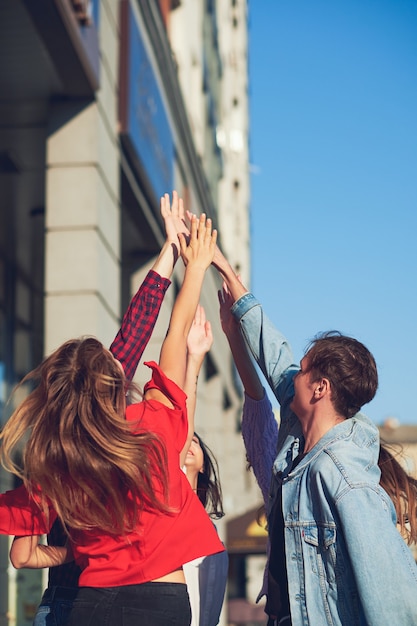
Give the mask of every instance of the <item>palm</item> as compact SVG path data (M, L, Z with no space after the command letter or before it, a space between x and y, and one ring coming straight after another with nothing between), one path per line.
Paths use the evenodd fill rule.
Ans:
M210 350L213 340L210 323L206 319L204 308L199 304L194 319L187 338L187 349L190 354L201 355L205 354Z
M161 214L164 220L166 235L168 240L174 242L178 245L178 233L182 233L188 235L189 231L185 222L183 201L178 196L177 192L173 191L172 205L170 202L169 195L165 194L161 199Z
M200 328L194 328L190 331L188 343L187 342L189 352L193 354L204 354L208 352L211 346L211 340L208 336L204 327Z

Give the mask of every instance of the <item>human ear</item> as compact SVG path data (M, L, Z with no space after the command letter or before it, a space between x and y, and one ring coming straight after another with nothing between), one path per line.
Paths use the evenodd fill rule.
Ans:
M318 381L314 390L314 397L317 399L324 396L324 395L330 391L330 382L327 378L323 378Z

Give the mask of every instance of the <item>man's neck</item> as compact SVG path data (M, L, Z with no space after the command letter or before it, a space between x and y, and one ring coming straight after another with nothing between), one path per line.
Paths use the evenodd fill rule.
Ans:
M327 432L333 428L337 424L345 420L345 418L337 413L332 409L327 411L323 410L312 413L311 415L300 420L302 427L305 442L304 453L309 452Z

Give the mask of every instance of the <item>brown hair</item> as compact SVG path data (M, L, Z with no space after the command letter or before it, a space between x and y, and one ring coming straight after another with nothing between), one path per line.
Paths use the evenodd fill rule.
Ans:
M381 472L380 484L390 497L394 504L400 531L408 544L417 543L417 480L410 476L405 470L400 463L385 445L381 445L380 449L378 462Z
M21 384L30 382L36 385L34 389L13 413L0 435L3 441L1 460L4 467L21 478L29 492L40 497L41 505L45 512L49 501L65 526L77 529L99 528L114 534L132 531L143 508L152 508L162 511L167 511L166 451L163 444L153 433L140 431L137 424L133 425L125 420L125 377L120 367L109 351L95 337L67 341L24 378ZM22 443L24 447L22 468L13 459L14 453ZM162 495L159 501L155 494L155 486ZM156 475L155 468L161 468Z
M311 372L312 381L316 381L322 378L326 378L330 381L333 405L338 413L347 418L351 417L360 410L363 405L371 401L375 395L378 385L378 378L377 369L374 357L364 345L355 339L342 335L337 331L329 331L318 336L311 342L306 353L306 371Z

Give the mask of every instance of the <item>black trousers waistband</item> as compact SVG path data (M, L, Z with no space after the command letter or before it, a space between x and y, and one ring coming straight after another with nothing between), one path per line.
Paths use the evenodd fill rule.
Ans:
M76 597L80 588L72 588L57 586L53 586L47 588L44 592L42 598L41 603L49 603L55 600L60 601L60 600L69 601L73 601Z

